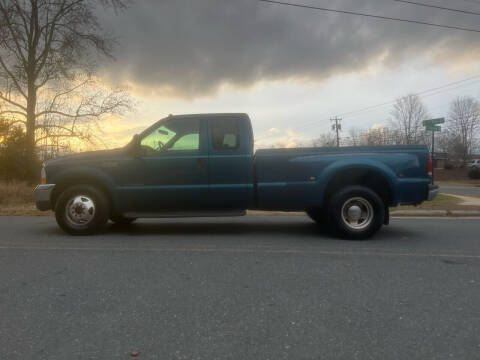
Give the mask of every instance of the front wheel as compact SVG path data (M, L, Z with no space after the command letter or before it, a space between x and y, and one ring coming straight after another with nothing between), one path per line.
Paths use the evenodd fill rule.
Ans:
M329 221L331 226L335 233L344 238L354 240L362 240L370 237L379 230L385 221L385 206L378 194L369 188L361 186L350 186L341 189L330 198L328 209Z
M66 189L61 193L55 206L55 216L58 224L62 230L72 235L90 235L104 229L110 215L110 205L104 193L93 186L89 185L74 185Z

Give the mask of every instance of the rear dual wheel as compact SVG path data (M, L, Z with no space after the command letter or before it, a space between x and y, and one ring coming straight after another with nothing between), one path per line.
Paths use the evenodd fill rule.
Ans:
M349 186L339 190L331 196L327 202L327 208L324 210L308 210L307 213L313 220L320 224L325 224L330 231L343 238L354 240L362 240L370 237L379 230L385 221L386 214L385 205L379 195L369 188L362 186Z

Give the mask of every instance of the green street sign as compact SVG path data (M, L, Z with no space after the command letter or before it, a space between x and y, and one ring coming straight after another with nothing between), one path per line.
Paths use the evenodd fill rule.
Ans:
M445 123L445 118L438 118L436 119L432 119L423 121L423 125L426 126L431 126ZM438 131L440 131L439 129Z
M426 126L426 131L440 132L441 130L441 126L429 125Z

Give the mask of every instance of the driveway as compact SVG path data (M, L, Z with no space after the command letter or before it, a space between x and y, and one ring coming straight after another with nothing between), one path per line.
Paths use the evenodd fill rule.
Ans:
M480 197L480 186L458 185L440 185L440 192L450 194L469 196L476 196Z

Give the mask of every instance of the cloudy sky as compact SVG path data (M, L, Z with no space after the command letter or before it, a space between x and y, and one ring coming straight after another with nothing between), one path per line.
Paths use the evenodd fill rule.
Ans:
M462 31L299 8L250 0L137 0L125 13L117 15L102 11L99 16L105 30L119 39L120 44L116 51L116 61L105 64L100 73L110 84L128 86L138 103L137 108L123 119L110 121L108 135L113 143L120 145L135 133L168 114L207 112L248 112L252 118L258 146L307 144L314 137L330 128L330 117L342 114L344 130L354 127L367 129L374 125L388 122L391 104L360 112L356 110L391 101L408 93L420 93L433 117L447 115L449 101L458 96L473 96L480 99L480 33ZM288 0L294 3L394 17L480 30L480 15L460 13L416 6L392 0ZM480 13L480 0L414 0L418 2ZM465 79L470 80L429 92L425 91Z

